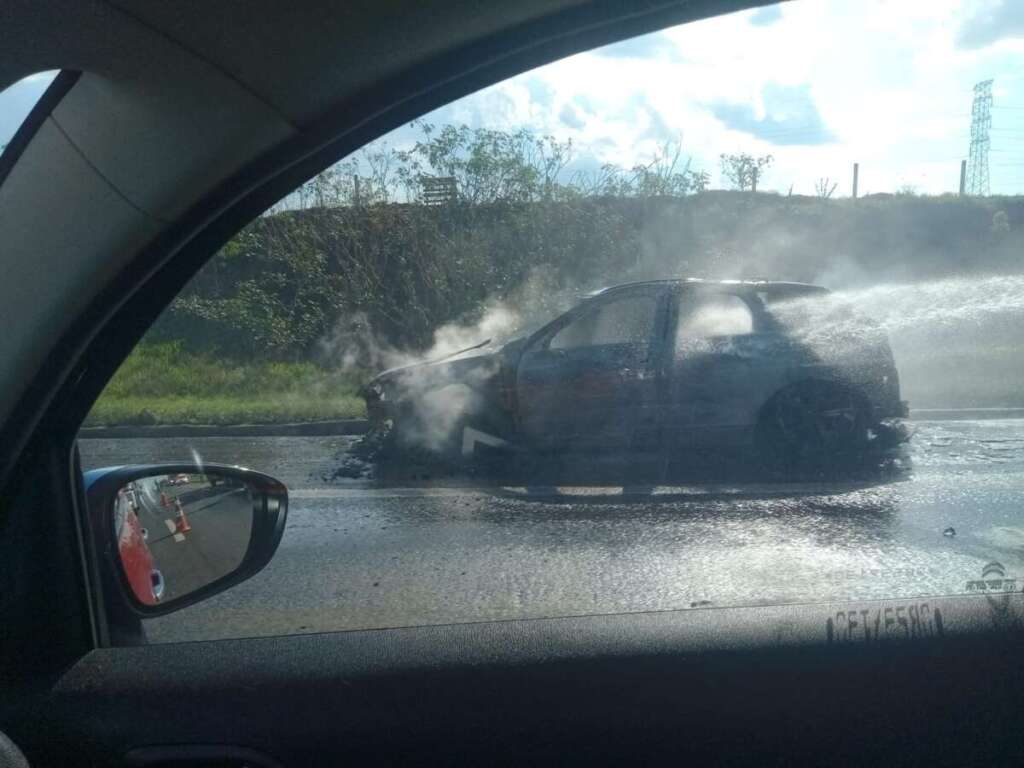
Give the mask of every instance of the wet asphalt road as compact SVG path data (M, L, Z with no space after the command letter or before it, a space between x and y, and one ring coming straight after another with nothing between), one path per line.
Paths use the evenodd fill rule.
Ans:
M534 495L523 488L434 487L382 488L360 481L325 482L322 478L352 442L352 438L280 438L81 441L86 468L133 461L178 461L196 451L206 460L244 464L277 475L292 488L288 527L278 553L262 574L208 601L146 624L151 641L170 641L485 620L831 600L962 594L989 561L996 560L1024 587L1024 418L973 419L916 421L910 452L912 468L904 479L885 483L656 487L650 493L618 488L565 488Z

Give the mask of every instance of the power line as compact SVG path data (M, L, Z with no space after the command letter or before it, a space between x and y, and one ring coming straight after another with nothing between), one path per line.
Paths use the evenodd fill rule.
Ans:
M969 195L987 196L989 192L989 131L991 127L992 89L993 79L978 82L974 87L974 95L971 112L972 116L968 164L966 178L966 190Z

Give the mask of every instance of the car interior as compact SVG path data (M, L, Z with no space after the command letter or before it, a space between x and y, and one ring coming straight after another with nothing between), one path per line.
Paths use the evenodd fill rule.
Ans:
M268 2L5 0L0 25L0 87L38 72L60 70L0 155L0 313L0 619L0 766L300 766L358 764L485 764L974 765L1016 762L1023 746L1024 604L1020 591L597 613L568 611L560 615L147 643L143 622L244 583L271 561L295 504L279 480L236 467L157 455L111 473L83 472L76 435L94 403L136 344L187 283L240 229L313 176L391 130L475 91L549 62L642 34L765 5L755 0L526 0L513 3L380 1L375 3ZM174 573L145 559L197 529L197 510L215 503L247 522L230 569L211 571L200 591L179 597ZM118 566L132 546L138 572Z

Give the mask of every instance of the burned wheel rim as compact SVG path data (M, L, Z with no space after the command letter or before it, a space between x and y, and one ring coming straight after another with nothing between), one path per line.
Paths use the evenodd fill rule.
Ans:
M783 451L792 459L806 463L820 463L825 460L846 457L854 453L861 447L866 436L864 411L855 394L841 387L826 385L809 385L790 389L778 395L770 414L770 427L763 448L768 451Z

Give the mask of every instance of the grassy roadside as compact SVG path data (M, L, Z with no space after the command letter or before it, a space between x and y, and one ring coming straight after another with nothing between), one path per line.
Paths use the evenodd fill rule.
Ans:
M365 416L364 404L361 398L352 396L330 399L296 399L292 400L258 399L166 397L160 398L123 398L103 397L96 403L83 426L102 426L184 424L220 425L249 424L267 424L357 418Z
M158 424L263 424L363 417L365 413L364 401L358 395L359 379L350 373L325 369L310 363L280 363L274 362L240 363L186 352L178 341L158 344L141 344L123 364L93 407L83 426L151 425Z

